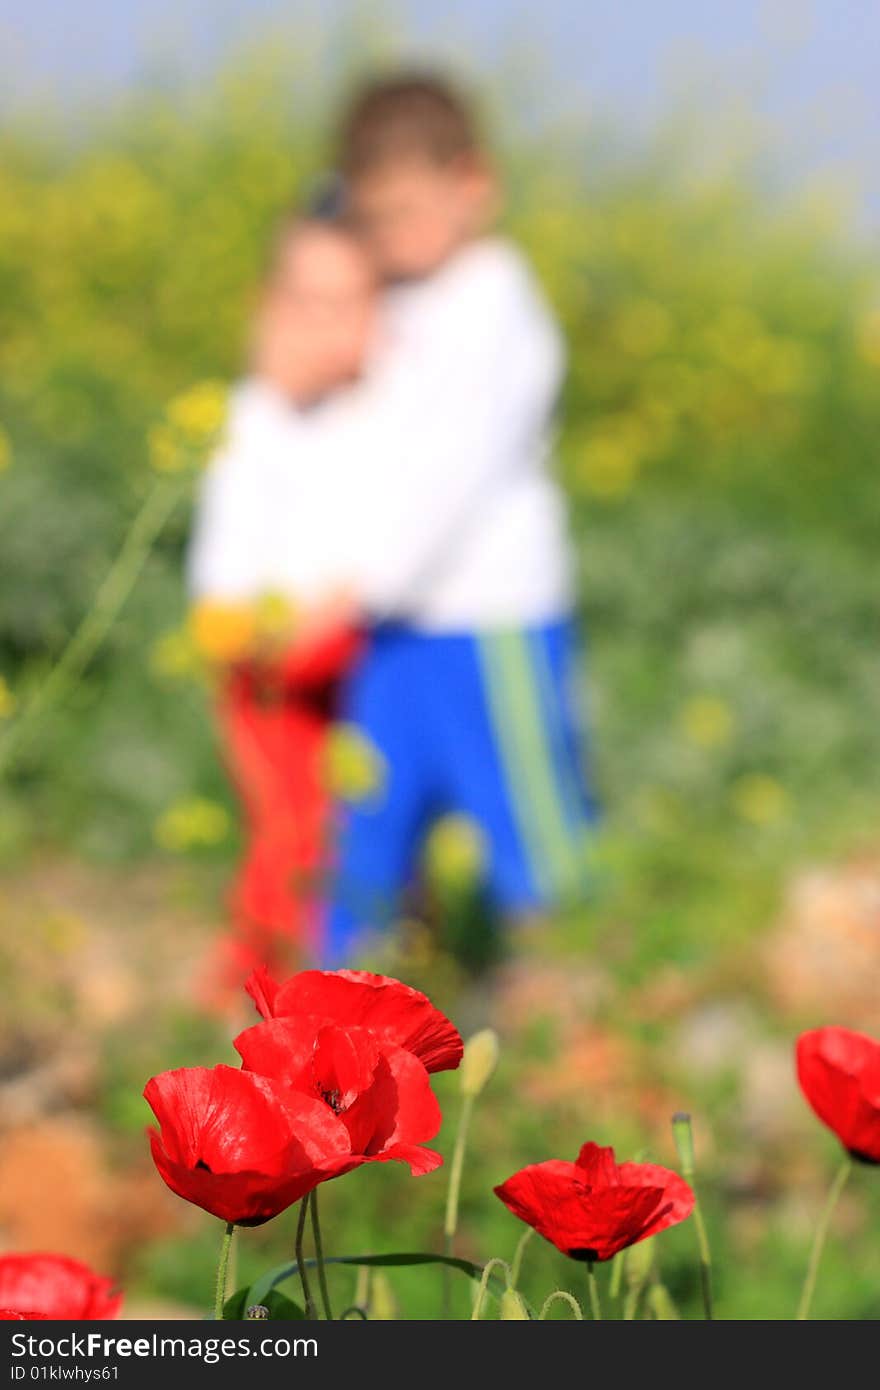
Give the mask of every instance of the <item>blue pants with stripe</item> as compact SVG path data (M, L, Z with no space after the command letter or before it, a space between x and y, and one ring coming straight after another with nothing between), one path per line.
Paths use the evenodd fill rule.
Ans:
M386 925L398 907L400 895L415 873L427 831L438 817L454 812L476 821L488 849L486 886L491 903L505 916L548 905L576 894L584 887L587 833L596 813L586 774L577 685L577 646L573 621L566 619L540 626L473 634L429 634L394 625L380 627L347 684L342 713L377 750L384 765L383 785L376 794L342 809L337 869L324 940L324 966L333 969L351 963L360 933Z

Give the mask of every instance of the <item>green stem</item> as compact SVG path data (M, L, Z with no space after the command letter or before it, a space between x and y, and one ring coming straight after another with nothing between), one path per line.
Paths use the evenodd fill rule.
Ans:
M97 591L90 607L71 636L54 665L38 686L0 743L0 771L4 770L24 744L23 736L35 720L48 709L83 672L102 643L135 585L156 539L181 494L181 479L163 477L156 480L131 525L118 554Z
M216 1281L214 1307L214 1320L222 1320L226 1297L228 1264L235 1228L234 1223L227 1223L223 1235L218 1263Z
M318 1192L316 1187L312 1192L310 1198L311 1214L319 1283L324 1313L326 1320L333 1320L325 1267L318 1208Z
M454 1252L454 1240L458 1222L459 1200L467 1138L474 1097L466 1095L463 1099L450 1170L444 1221L444 1248L447 1256L452 1256ZM448 1267L444 1269L443 1284L443 1314L447 1319L450 1315L451 1274Z
M583 1313L579 1303L569 1292L562 1290L556 1290L546 1298L539 1314L539 1320L545 1320L549 1309L555 1301L561 1301L566 1303L571 1307L575 1320L583 1320Z
M708 1237L698 1196L696 1197L693 1214L699 1252L701 1289L705 1316L705 1320L713 1320L712 1260Z
M489 1260L483 1268L481 1278L471 1316L471 1320L480 1320L483 1304L488 1288L489 1277L496 1267L504 1270L510 1288L510 1268L503 1259L496 1257Z
M602 1320L602 1313L598 1287L593 1260L587 1261L587 1276L590 1304L593 1320Z
M610 1297L615 1304L619 1299L621 1292L625 1253L622 1251L614 1257L611 1277L610 1292Z
M852 1161L846 1156L832 1183L816 1229L810 1255L804 1284L797 1312L797 1320L807 1320L808 1318L820 1263L833 1213L852 1168Z
M524 1232L517 1245L511 1265L510 1284L512 1288L516 1289L518 1285L524 1253L526 1247L535 1233L533 1228L529 1227Z
M303 1197L300 1202L300 1207L295 1242L295 1256L303 1292L305 1316L309 1319L314 1318L315 1310L307 1274L303 1247L306 1222L310 1205L308 1197Z
M672 1121L673 1134L681 1166L682 1175L693 1191L694 1197L693 1217L699 1253L701 1289L706 1321L713 1319L712 1265L709 1242L695 1181L695 1151L691 1115L684 1111L673 1114Z

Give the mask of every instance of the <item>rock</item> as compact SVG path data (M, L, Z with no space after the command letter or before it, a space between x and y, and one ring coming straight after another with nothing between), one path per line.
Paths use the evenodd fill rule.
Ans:
M781 920L762 954L766 972L766 983L777 1008L815 1026L839 1022L877 1035L880 1029L880 860L868 859L835 868L815 869L794 880Z

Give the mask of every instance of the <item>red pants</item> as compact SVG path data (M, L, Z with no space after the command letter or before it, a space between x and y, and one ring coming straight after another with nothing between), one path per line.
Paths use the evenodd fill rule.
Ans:
M295 652L270 672L241 667L231 671L219 696L218 716L225 757L243 806L246 849L231 891L232 935L224 947L224 974L229 985L237 985L256 964L291 964L291 957L315 958L321 905L328 872L330 843L330 801L323 774L323 758L327 732L334 717L338 679L361 647L359 634L347 630L327 636L305 654Z

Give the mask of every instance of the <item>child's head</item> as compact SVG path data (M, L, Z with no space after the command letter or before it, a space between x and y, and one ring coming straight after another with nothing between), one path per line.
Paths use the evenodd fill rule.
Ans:
M375 278L371 262L357 237L341 222L308 215L289 218L280 229L264 286L258 333L258 352L263 370L299 400L311 400L358 375L364 361L372 334L375 305Z
M444 80L430 76L404 75L375 82L363 89L350 106L341 128L339 162L349 190L351 214L384 277L393 279L425 276L443 264L456 250L485 229L493 214L496 192L491 166L482 148L474 118L466 101Z

